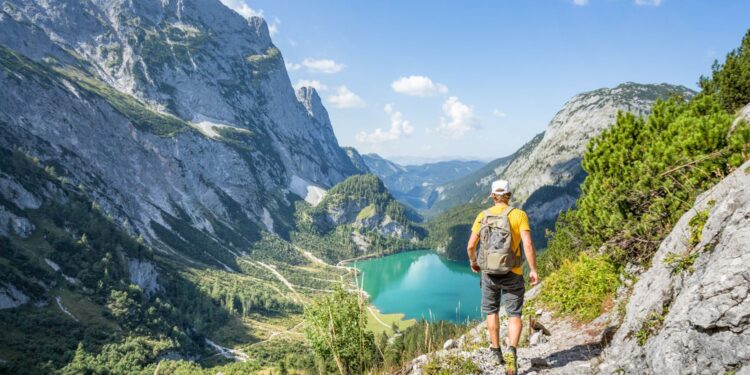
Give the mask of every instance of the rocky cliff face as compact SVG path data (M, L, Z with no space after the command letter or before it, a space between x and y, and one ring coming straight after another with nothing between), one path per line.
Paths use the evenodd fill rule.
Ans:
M326 111L313 89L305 88L294 94L280 52L271 42L265 22L259 18L245 19L214 0L137 1L4 1L0 9L0 84L5 92L0 99L0 147L20 149L51 166L68 181L91 194L104 210L131 232L143 235L147 241L172 251L181 248L190 236L201 236L217 250L198 259L203 262L227 264L264 230L284 233L290 228L293 201L331 186L358 171L336 141ZM2 221L23 224L8 214ZM231 242L225 233L233 233Z
M599 370L603 374L623 373L628 374L654 373L705 374L750 373L750 253L750 182L750 161L713 188L698 197L694 207L681 218L671 233L662 243L653 259L651 268L642 274L633 288L623 321L610 346L605 352Z

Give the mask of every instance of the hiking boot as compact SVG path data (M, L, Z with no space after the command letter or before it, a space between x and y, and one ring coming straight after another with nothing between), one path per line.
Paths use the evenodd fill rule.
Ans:
M503 354L501 348L496 348L490 347L490 350L497 361L499 366L503 366L505 363L503 356Z
M504 355L504 361L505 365L506 375L517 375L517 359L515 350L512 350L513 348L510 350L506 351Z

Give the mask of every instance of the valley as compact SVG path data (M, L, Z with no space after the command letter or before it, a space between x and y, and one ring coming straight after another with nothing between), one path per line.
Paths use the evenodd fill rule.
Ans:
M511 204L528 212L544 284L530 293L524 315L541 317L568 338L570 327L591 328L579 344L597 349L574 365L606 373L660 372L686 365L726 374L749 369L750 355L736 349L750 342L746 291L747 197L750 122L750 34L699 82L700 91L673 84L628 82L582 92L565 101L546 127L517 150L488 162L456 160L407 165L339 144L327 107L343 107L320 82L293 86L290 74L303 66L286 60L273 37L280 22L237 12L220 0L125 1L8 0L0 3L0 331L0 374L167 374L488 373L486 344L474 326L480 320L478 278L466 264L466 244L475 215L487 207L491 181L507 178L514 186ZM584 350L551 345L533 348L534 327L523 334L524 353L544 353L549 369L524 358L523 371L565 371L559 352ZM408 136L414 130L386 105L393 124L388 137ZM423 98L448 93L447 85L431 83L434 92L405 91ZM679 353L702 345L724 350L686 357ZM696 295L709 307L699 315L685 313L697 308ZM469 105L457 108L479 130ZM443 129L450 124L451 108L444 107Z

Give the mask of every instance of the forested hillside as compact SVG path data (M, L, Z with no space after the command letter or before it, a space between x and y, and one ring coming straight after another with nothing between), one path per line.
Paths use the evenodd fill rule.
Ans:
M379 178L372 174L352 176L329 190L319 204L312 206L304 202L297 202L297 229L292 240L301 247L308 249L324 259L334 263L344 259L365 255L396 251L419 247L419 242L425 235L424 230L414 224L421 219L418 215L394 199Z

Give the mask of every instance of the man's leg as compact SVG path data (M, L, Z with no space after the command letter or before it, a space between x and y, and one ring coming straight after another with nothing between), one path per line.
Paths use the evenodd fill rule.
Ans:
M504 279L503 292L503 298L506 311L508 315L508 330L509 346L508 351L505 356L506 375L517 375L517 361L516 350L520 337L522 329L522 316L525 288L523 276L510 274L508 278Z
M487 315L486 322L491 344L491 351L496 357L501 366L504 362L500 346L498 313L501 297L499 288L495 284L493 279L485 274L480 275L480 284L482 292L482 312Z
M486 321L487 327L489 333L491 346L493 348L500 348L499 327L499 319L497 313L493 313L487 315Z
M521 335L522 329L522 318L518 317L508 317L508 331L509 345L512 347L517 347ZM488 325L489 327L489 320Z

